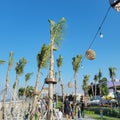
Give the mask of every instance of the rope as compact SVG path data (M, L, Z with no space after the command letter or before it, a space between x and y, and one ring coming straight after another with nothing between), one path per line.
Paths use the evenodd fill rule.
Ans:
M103 25L107 17L111 7L110 5L109 8L108 8L106 13L102 21L95 34L95 35L92 40L87 50L90 49L94 42L97 36ZM85 56L84 56L81 62L82 64L85 58Z

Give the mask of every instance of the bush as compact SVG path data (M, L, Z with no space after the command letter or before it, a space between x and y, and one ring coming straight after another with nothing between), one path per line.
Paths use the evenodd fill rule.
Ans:
M93 111L95 114L99 114L100 116L100 111L102 108L103 115L117 118L120 118L119 110L116 108L112 109L114 108L109 108L101 107L103 108L99 107L89 107L85 109L88 111Z

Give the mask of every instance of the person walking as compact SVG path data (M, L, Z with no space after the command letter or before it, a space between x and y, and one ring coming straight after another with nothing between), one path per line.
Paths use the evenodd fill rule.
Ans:
M79 102L78 109L78 120L81 116L81 104Z
M71 113L70 109L71 111L70 106L70 100L69 102L67 95L64 102L64 113L66 117L67 120L68 120L70 116L70 111Z
M70 105L71 111L71 116L73 120L74 118L74 108L73 101Z
M85 106L83 100L81 103L81 117L84 118L84 108Z

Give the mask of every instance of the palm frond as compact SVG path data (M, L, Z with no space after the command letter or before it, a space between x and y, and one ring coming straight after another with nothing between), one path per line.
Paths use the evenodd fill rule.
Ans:
M29 73L25 74L25 81L28 81L30 78L32 74L33 76L33 73Z
M56 61L57 63L57 67L58 67L62 66L63 62L63 58L60 54L59 57Z
M9 63L9 67L10 69L13 64L14 60L13 61L14 53L11 51L9 54L9 61L8 65Z
M7 61L0 60L0 64L2 64Z
M55 21L49 20L50 26L51 39L53 40L55 45L58 46L60 45L60 41L64 38L63 37L65 30L65 25L66 21L65 18L63 18L57 23L53 22Z
M27 63L27 60L25 58L21 58L19 61L19 62L16 63L16 65L15 69L17 74L21 75L23 73L24 67Z
M50 59L50 48L49 44L48 46L45 44L43 44L43 45L40 52L37 54L38 69L39 68L43 67L43 68L47 67L48 63L48 62Z
M74 69L75 73L76 71L77 73L80 66L80 64L82 57L82 55L77 55L77 56L72 58L73 71Z

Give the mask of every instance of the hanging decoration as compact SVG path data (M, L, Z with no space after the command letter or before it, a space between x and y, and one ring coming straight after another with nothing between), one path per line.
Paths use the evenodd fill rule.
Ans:
M120 0L109 0L111 7L115 9L116 11L120 12Z
M68 88L73 88L74 86L73 82L68 82Z
M102 40L103 36L103 35L100 31L100 37Z
M93 49L89 49L87 50L85 55L87 59L92 60L94 60L96 58L96 54L95 51L91 50Z

